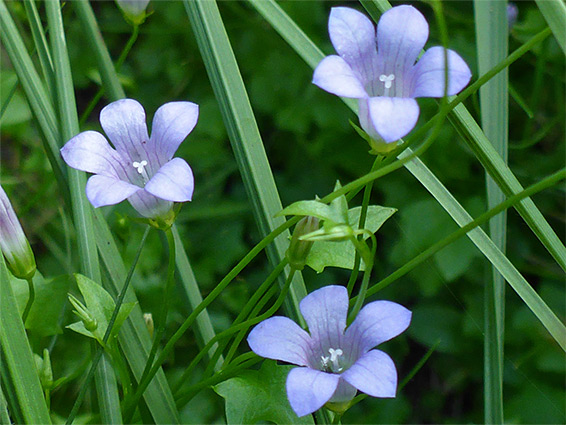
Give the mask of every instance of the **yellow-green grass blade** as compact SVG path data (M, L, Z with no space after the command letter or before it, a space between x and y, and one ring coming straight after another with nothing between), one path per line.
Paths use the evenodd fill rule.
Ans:
M274 217L282 208L278 192L257 125L249 101L246 90L217 5L215 1L184 1L187 12L215 94L220 106L221 111L242 177L253 206L254 215L262 236L267 235L285 220L281 217ZM290 298L285 306L289 314L298 320L302 320L297 304L307 293L300 273L296 273L289 292ZM271 264L274 268L284 257L288 244L288 231L284 231L266 251Z
M51 421L32 353L11 286L7 268L2 253L0 252L0 354L1 358L0 365L0 379L3 393L6 398L12 419L17 423L40 424L49 424Z
M559 45L566 55L566 3L562 0L535 0L538 7L552 31Z

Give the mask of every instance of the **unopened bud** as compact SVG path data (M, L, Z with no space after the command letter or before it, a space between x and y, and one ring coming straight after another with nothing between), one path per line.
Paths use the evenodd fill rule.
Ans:
M81 303L76 297L71 294L68 295L69 300L75 309L73 311L83 323L86 329L92 333L98 328L98 323L97 321L84 304Z
M307 216L300 220L295 227L289 247L286 254L290 266L296 270L302 270L305 266L308 255L314 242L306 240L302 240L302 236L306 235L315 231L319 228L319 219L311 216Z
M36 269L35 259L29 243L18 220L13 208L5 192L0 185L0 248L6 258L9 268L15 277L22 279L31 279L35 273Z
M154 328L154 323L153 318L151 313L144 313L143 316L146 326L149 332L151 338L153 338Z

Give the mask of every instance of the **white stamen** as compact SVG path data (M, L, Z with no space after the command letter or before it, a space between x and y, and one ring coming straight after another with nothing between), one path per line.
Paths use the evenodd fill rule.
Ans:
M138 173L141 174L144 172L144 167L148 164L146 160L142 160L141 162L134 161L132 165L133 165L134 168L136 168Z
M379 76L379 80L382 82L384 82L384 85L385 89L388 89L392 87L392 82L394 81L395 77L395 75L393 74L387 75L383 74Z
M343 351L339 348L337 349L329 348L330 357L326 356L321 356L322 368L327 371L337 373L335 372L340 372L344 369L339 365L339 357L343 355Z

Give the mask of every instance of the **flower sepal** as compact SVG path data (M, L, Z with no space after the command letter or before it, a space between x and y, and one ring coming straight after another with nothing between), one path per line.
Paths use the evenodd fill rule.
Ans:
M152 218L142 218L136 217L130 218L135 222L149 225L159 230L166 231L171 228L174 223L181 208L182 203L175 203L173 208L168 211L165 215Z
M389 154L393 151L398 147L399 141L388 143L379 137L379 139L373 138L366 132L352 121L350 120L350 124L354 129L369 145L371 149L370 149L369 153L373 155L381 155L385 156Z
M327 402L324 406L324 407L338 415L341 416L351 407L353 399L348 401L340 402Z

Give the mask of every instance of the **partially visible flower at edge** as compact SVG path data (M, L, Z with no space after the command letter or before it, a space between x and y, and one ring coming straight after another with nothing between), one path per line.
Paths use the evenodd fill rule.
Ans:
M146 14L145 12L150 0L116 0L116 2L128 20L129 20L135 25L140 25L145 20Z
M509 31L511 31L513 26L515 25L518 19L519 10L517 5L513 2L509 2L507 5L507 11L508 27Z
M313 83L328 92L343 97L359 99L359 113L360 125L368 135L379 143L392 143L407 135L416 125L420 113L415 97L444 97L445 80L444 51L443 47L433 47L426 51L415 66L415 61L428 39L429 27L423 15L412 6L402 5L390 9L381 16L376 29L372 21L363 14L353 9L345 7L332 7L329 19L329 33L331 41L338 54L325 57L314 70ZM471 71L463 59L455 51L447 50L448 62L448 95L454 95L463 89L470 81Z
M291 406L298 416L303 416L314 412L326 404L347 406L358 390L374 397L392 398L396 396L397 374L393 361L386 353L371 348L402 333L409 325L412 313L401 305L387 301L374 301L362 308L352 324L346 330L346 322L348 307L348 295L345 287L330 285L313 292L300 301L300 309L309 329L308 333L287 317L274 316L260 323L251 331L247 339L250 347L258 355L266 358L284 361L300 366L289 371L286 383L287 395Z
M198 118L198 105L190 102L172 102L164 104L157 110L153 119L151 137L148 136L145 111L137 101L130 99L122 99L108 105L100 112L100 124L115 148L114 150L103 135L94 131L85 131L72 138L61 148L61 154L66 163L73 168L95 174L89 178L86 187L86 195L93 206L98 207L116 204L126 199L144 217L152 219L164 217L172 210L173 202L186 202L192 199L194 184L193 172L185 160L178 158L172 158L179 146L195 126Z
M6 259L9 268L15 277L22 279L31 279L35 273L36 269L36 265L34 255L13 208L2 186L0 186L0 248Z

